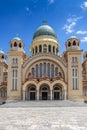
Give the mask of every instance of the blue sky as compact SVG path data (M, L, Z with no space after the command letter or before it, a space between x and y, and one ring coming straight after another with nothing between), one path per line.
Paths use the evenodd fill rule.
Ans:
M42 21L45 19L47 20L47 24L53 27L57 35L59 44L60 44L60 53L61 55L64 50L65 52L65 43L67 39L73 36L75 36L81 40L81 44L80 45L81 49L83 49L83 52L87 50L87 1L81 0L0 0L0 49L1 49L6 53L8 52L10 48L9 43L10 40L17 36L21 38L24 42L25 44L25 48L24 48L28 55L30 55L29 48L31 44L33 35L37 28L41 25L43 25Z

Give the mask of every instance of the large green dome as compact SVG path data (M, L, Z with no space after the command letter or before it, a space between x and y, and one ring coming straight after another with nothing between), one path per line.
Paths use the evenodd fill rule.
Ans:
M34 34L33 39L35 39L37 37L44 35L49 35L54 37L57 38L55 31L52 29L53 28L48 25L43 25L39 27Z

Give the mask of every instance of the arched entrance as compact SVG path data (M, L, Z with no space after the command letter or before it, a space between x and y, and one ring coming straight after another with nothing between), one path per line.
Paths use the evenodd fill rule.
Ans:
M50 88L47 84L43 84L42 86L41 84L40 91L40 100L49 100L50 98Z
M58 100L62 99L62 87L58 84L56 85L54 85L53 90L53 98L54 100Z
M30 85L27 87L26 96L26 100L36 100L36 86L34 85Z

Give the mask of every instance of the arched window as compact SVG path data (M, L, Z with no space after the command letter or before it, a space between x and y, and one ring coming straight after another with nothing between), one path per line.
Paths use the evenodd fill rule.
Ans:
M4 59L4 55L2 55L2 59Z
M36 90L36 88L34 87L30 87L30 90Z
M38 52L37 45L35 48L35 53L37 53Z
M73 90L77 90L78 88L78 73L77 68L73 68L72 71L72 86Z
M19 47L21 48L21 43L19 43Z
M17 70L13 70L12 73L12 90L17 90L17 85L18 75L18 71Z
M58 54L58 48L56 48L56 54Z
M74 63L74 57L72 57L72 63Z
M36 77L38 77L38 63L36 66Z
M42 52L42 47L43 46L39 45L39 52Z
M29 71L28 76L28 77L32 75L31 74Z
M6 88L2 88L1 91L1 97L3 98L7 96L7 92Z
M15 47L17 47L17 43L15 41L14 46Z
M42 63L40 63L40 77L42 77Z
M51 52L51 45L49 45L48 48L48 52Z
M32 68L32 76L34 76L34 68Z
M46 76L46 63L44 63L44 76Z
M55 53L55 47L53 45L53 53Z
M15 61L16 65L18 63L18 59L16 57Z
M43 52L47 52L47 45L45 43L43 46Z
M79 42L77 44L79 47Z
M48 88L46 87L42 87L42 90L48 90Z
M71 42L69 42L68 44L69 48L71 46Z
M58 74L58 67L56 67L55 70L55 76L59 75Z
M73 43L74 47L76 44L76 42L74 40Z
M60 71L59 73L59 77L62 77L62 75Z
M49 62L47 66L48 68L48 77L50 77L50 64Z
M86 53L86 57L87 59L87 55Z
M11 49L12 48L12 44L10 44Z
M33 49L33 55L34 53L34 47Z
M13 57L12 61L13 65L15 61L14 62L15 59Z
M77 62L77 57L75 57L75 62Z
M59 86L55 86L54 89L55 90L60 90L60 87Z
M54 65L52 63L51 68L51 77L54 77Z

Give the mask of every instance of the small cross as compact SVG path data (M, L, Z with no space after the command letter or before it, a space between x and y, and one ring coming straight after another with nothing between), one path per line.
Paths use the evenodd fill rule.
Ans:
M47 24L47 20L43 20L43 24Z

